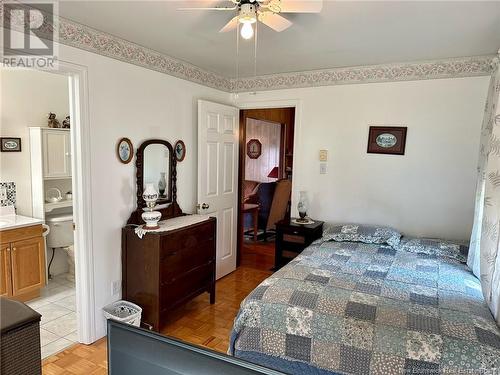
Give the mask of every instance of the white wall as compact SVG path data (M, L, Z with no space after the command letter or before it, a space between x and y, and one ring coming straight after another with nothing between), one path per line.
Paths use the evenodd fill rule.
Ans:
M197 199L197 99L204 99L225 103L229 102L229 94L153 71L67 46L60 46L59 52L61 60L88 67L88 75L91 155L93 250L94 263L96 318L98 322L98 337L105 335L105 327L101 308L120 297L112 294L112 282L121 280L121 230L130 214L136 208L135 158L127 165L120 163L116 155L116 143L122 137L129 137L136 149L145 139L156 138L166 139L173 144L180 138L185 142L187 152L184 161L178 164L177 187L178 201L183 211L189 213L194 212Z
M69 98L68 77L51 73L26 70L16 70L0 69L0 90L1 94L0 137L21 137L22 147L22 152L0 152L0 181L5 182L12 181L16 183L17 195L17 213L26 216L32 216L31 183L29 141L29 126L46 126L48 112L55 112L61 123L69 113Z
M295 201L300 190L308 191L311 205L309 213L314 218L334 222L359 222L391 225L407 234L465 240L469 238L472 227L476 172L480 130L489 77L468 78L350 85L270 91L239 95L238 102L248 106L271 105L270 101L293 100L299 101L295 139L294 184L293 197ZM369 125L391 125L408 126L405 156L370 154L366 153ZM328 149L329 155L327 175L319 175L319 149Z

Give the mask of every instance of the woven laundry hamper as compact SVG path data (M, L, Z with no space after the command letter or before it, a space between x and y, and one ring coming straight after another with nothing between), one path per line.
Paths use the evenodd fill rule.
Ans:
M41 315L23 303L1 297L0 303L0 374L5 375L41 375L41 370L40 323Z

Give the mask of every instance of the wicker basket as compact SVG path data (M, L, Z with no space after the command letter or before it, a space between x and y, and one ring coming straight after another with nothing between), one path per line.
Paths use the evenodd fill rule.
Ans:
M108 305L103 308L104 315L106 319L112 319L118 321L136 326L140 326L142 312L142 308L137 305L127 301L121 300Z

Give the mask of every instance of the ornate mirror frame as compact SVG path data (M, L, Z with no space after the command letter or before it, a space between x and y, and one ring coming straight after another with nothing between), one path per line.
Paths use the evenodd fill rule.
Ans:
M161 209L155 209L162 213L162 220L182 215L182 212L177 203L177 188L176 184L177 180L176 162L174 151L172 146L168 141L160 139L150 139L145 141L137 148L136 157L136 190L137 208L131 215L127 223L128 224L142 224L141 214L146 206L146 203L142 197L144 186L144 152L147 146L154 144L161 144L167 147L170 153L169 173L168 177L169 181L168 196L171 198L166 201L161 202L160 205L169 205Z

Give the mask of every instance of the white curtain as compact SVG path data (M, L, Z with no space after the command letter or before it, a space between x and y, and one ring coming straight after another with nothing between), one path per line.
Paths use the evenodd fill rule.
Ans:
M496 320L500 323L500 253L499 249L500 231L500 80L499 57L493 60L494 70L491 80L486 104L481 136L481 144L479 160L475 215L468 260L468 264L472 269L475 275L480 278L484 296Z
M268 175L274 167L280 167L281 124L268 121L259 120L248 118L246 125L246 144L251 139L258 139L262 145L262 153L260 157L256 159L252 159L246 156L245 161L245 179L260 182L271 182L276 181L276 178L267 178Z

